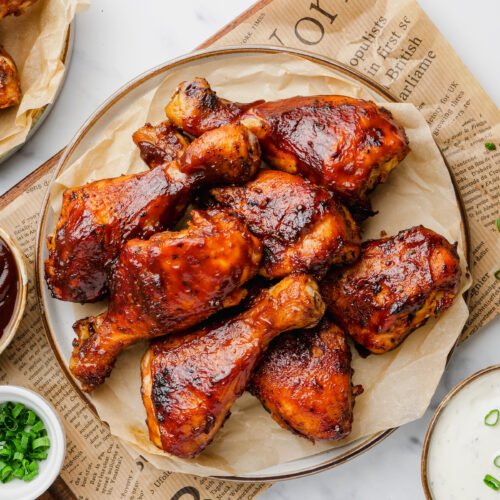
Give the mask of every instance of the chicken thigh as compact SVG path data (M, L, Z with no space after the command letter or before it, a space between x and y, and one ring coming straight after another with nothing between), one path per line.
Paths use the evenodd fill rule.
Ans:
M234 317L188 332L168 336L151 344L142 361L142 392L151 439L158 447L177 456L189 458L198 456L211 441L228 416L232 405L243 392L262 353L273 338L280 333L292 329L313 327L324 313L324 306L315 281L310 276L297 274L286 278L271 288L264 290L257 296L250 309Z
M166 162L151 170L137 174L96 181L80 187L67 189L64 193L61 215L57 223L55 234L48 237L49 256L45 263L45 277L53 296L59 299L77 302L92 302L102 299L108 291L109 279L121 249L126 242L133 238L144 239L175 224L191 199L194 190L205 184L246 182L254 176L260 164L260 152L258 143L252 134L241 125L230 125L210 132L193 141L186 149L179 161Z
M198 78L190 82L181 82L166 109L167 117L179 128L196 136L213 127L237 121L248 127L259 138L265 159L274 167L294 174L299 173L314 183L332 191L360 217L368 215L370 211L367 195L378 183L384 182L391 170L405 157L409 150L407 137L403 128L397 124L389 111L369 101L336 95L301 96L269 102L260 102L244 105L229 102L219 98L204 79Z
M425 323L429 317L437 316L450 307L459 289L461 271L456 245L452 245L442 236L422 226L417 226L400 232L396 236L363 242L360 259L351 266L330 272L321 284L322 294L329 311L342 328L359 344L374 353L384 353L396 347L414 330Z
M362 392L361 386L352 386L351 354L344 331L325 317L312 331L296 331L283 334L272 341L250 382L248 390L258 398L276 421L284 428L312 440L339 440L348 436L352 428L354 397Z
M293 272L309 272L317 277L322 277L331 265L351 263L360 255L360 241L359 232L348 210L335 200L329 192L316 186L299 176L272 170L261 170L255 179L240 187L218 187L211 189L211 193L222 206L239 216L247 223L250 229L264 244L264 256L260 274L271 279L285 276Z
M79 338L74 340L74 348L70 362L70 370L88 392L101 383L111 372L116 357L121 350L138 341L184 330L207 318L222 308L237 304L246 292L239 287L255 275L261 260L261 244L248 230L242 222L222 211L215 210L204 212L194 210L192 214L192 220L187 229L177 232L165 232L156 234L148 240L131 239L122 250L111 283L111 293L107 312L77 321L73 327Z

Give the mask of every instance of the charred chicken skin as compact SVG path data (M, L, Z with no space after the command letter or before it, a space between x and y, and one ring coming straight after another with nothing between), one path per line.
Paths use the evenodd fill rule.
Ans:
M75 322L74 329L78 337L74 342L74 348L70 362L70 370L81 382L85 390L89 391L104 381L111 371L116 357L121 350L138 341L184 330L193 326L221 309L238 303L246 292L239 287L256 274L261 258L261 244L248 230L242 222L222 211L214 210L206 212L192 211L192 220L187 229L177 232L165 232L156 234L148 240L133 239L124 246L111 282L111 293L107 312Z
M170 121L178 128L196 137L209 130L223 126L236 121L248 110L257 105L265 102L260 100L244 104L234 102L218 97L204 78L196 78L191 81L180 83L165 109L166 114Z
M459 259L455 245L451 245L444 237L422 226L418 226L402 231L395 236L363 243L360 258L354 265L338 270L332 270L322 283L322 294L329 311L342 328L359 344L374 353L384 353L396 347L414 330L425 323L428 318L437 316L450 307L459 289L461 273Z
M339 440L348 436L352 428L354 397L362 391L361 386L352 387L351 355L344 331L325 317L312 331L297 331L285 333L273 340L253 376L248 388L250 392L260 399L263 405L281 426L311 440Z
M180 159L190 142L187 137L177 130L170 121L166 120L158 125L154 126L148 123L135 132L132 137L134 142L139 149L142 159L150 168L154 168L168 162Z
M268 290L263 290L256 298L251 308L232 318L188 332L168 336L151 344L142 361L142 394L147 414L147 421L151 439L157 446L174 455L189 458L198 456L211 441L228 416L233 403L244 392L254 369L267 345L276 335L288 330L315 326L324 312L324 306L315 281L307 275L297 274L286 278Z
M314 185L302 177L274 170L261 170L256 179L240 187L214 187L210 192L221 205L243 219L248 225L250 229L264 244L264 257L260 274L271 279L285 276L293 272L309 272L317 277L322 277L331 265L351 263L360 255L360 239L358 229L347 209L334 199L329 192Z
M38 0L0 0L0 20L4 17L12 14L14 15L18 15L22 14L24 10L36 2Z
M241 125L230 125L212 131L195 140L186 148L179 161L167 162L151 170L137 174L96 181L80 187L68 189L64 192L61 216L57 222L55 234L48 237L49 258L45 261L45 276L52 295L58 299L83 303L101 300L108 293L109 279L121 249L126 242L133 238L145 239L157 232L173 226L191 199L194 190L205 184L246 182L254 176L260 164L260 152L257 139Z
M270 102L260 102L244 105L229 102L218 98L205 79L197 78L190 82L181 83L166 108L167 117L178 127L196 136L211 128L238 121L248 127L259 139L265 159L275 168L294 174L299 173L316 184L327 188L337 195L361 217L370 213L367 195L378 183L384 182L390 172L409 152L408 141L404 130L393 118L390 112L372 102L343 96L325 95L306 97L296 97Z
M13 60L7 52L0 46L0 109L3 109L18 105L21 98L21 94L20 83L17 68Z

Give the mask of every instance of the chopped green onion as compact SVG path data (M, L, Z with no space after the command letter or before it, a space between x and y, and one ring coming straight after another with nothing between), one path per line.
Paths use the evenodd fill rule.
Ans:
M496 145L494 143L488 142L486 143L485 144L485 148L491 151L496 150Z
M493 462L496 467L500 468L500 455L494 458Z
M23 432L22 434L21 441L21 448L23 452L27 450L29 442L30 435L27 433Z
M0 480L3 482L7 482L10 478L10 476L13 471L12 467L8 465L6 465L0 472Z
M30 426L32 426L35 422L36 418L37 418L35 413L31 410L28 410L27 416L26 418L25 425ZM499 232L500 230L500 225L499 227ZM500 224L500 222L497 223Z
M38 475L38 471L32 471L24 476L23 479L26 482L31 480Z
M24 469L21 467L19 467L14 471L13 476L19 479L21 479L24 477L25 473Z
M491 410L484 418L484 424L490 426L494 426L498 423L500 415L500 411L497 409L493 409L495 410Z
M44 427L43 421L39 420L33 426L31 430L32 431L36 433L37 433L43 429Z
M41 437L39 438L34 440L32 444L34 450L41 447L47 447L47 449L50 445L50 443L49 438L45 437Z
M497 218L496 223L498 232L500 232L500 218Z
M47 459L50 442L43 422L34 411L30 410L20 403L7 402L0 406L0 481L5 483L15 478L29 481L38 475L38 461Z
M24 405L19 403L14 407L12 411L12 415L14 419L17 419L20 414L24 408Z
M483 480L485 484L491 488L496 491L500 489L500 481L488 474L484 477L484 479Z

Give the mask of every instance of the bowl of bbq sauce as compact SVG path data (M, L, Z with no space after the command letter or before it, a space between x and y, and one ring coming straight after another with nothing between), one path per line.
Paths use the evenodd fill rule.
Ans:
M23 316L26 302L28 279L23 255L15 242L5 231L0 228L0 353L6 348L14 336Z

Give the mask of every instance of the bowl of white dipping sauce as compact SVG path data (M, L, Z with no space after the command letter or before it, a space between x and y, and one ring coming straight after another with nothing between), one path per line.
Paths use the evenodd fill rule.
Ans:
M426 498L432 500L484 500L493 499L500 500L500 364L483 369L460 383L447 394L432 417L426 436L423 448L421 466L422 482Z

